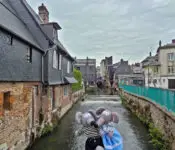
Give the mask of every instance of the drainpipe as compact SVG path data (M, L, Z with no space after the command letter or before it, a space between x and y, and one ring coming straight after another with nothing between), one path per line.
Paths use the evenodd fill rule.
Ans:
M47 49L44 54L43 56L42 54L42 73L41 71L42 75L42 82L44 85L44 58L47 54L50 49Z

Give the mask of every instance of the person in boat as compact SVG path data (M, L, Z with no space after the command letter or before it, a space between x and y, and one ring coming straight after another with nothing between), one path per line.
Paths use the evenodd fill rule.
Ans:
M104 146L103 145L102 139L100 135L100 130L97 124L96 123L96 119L97 119L93 110L91 110L85 113L79 112L76 113L76 121L83 126L78 130L77 130L75 134L76 134L76 136L83 134L87 137L86 143L85 146L85 150L92 150L103 149Z

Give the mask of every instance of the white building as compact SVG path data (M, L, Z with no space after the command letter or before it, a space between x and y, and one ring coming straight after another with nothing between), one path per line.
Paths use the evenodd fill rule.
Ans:
M102 78L105 78L106 72L107 70L106 69L105 60L103 59L100 64L100 74Z
M173 43L162 46L159 46L156 56L150 56L148 57L143 61L142 62L144 70L145 80L145 84L146 86L162 88L169 89L175 89L175 43L171 42Z

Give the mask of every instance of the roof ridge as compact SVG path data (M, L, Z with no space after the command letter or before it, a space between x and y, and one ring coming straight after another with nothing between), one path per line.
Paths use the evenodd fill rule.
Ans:
M44 36L52 42L52 44L54 44L53 40L49 38L49 37L44 31L41 27L39 23L37 22L35 18L32 14L31 12L26 5L27 1L26 4L24 1L26 0L20 0L23 5L29 13L31 17L32 17L36 24L44 35L46 35ZM29 6L30 8L30 5ZM31 7L31 9L32 9L32 8ZM33 34L32 33L32 35L33 35Z
M18 16L13 12L4 4L0 1L1 4L10 12L18 19L25 25L26 25L19 16ZM15 12L17 13L13 6L12 6L10 1L7 0L7 1Z

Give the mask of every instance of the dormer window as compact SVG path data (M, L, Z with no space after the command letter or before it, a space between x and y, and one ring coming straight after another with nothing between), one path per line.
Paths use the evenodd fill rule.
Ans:
M53 53L53 68L58 69L58 55L56 50L54 50Z
M56 29L53 29L53 36L54 40L58 40L58 36L57 31Z

